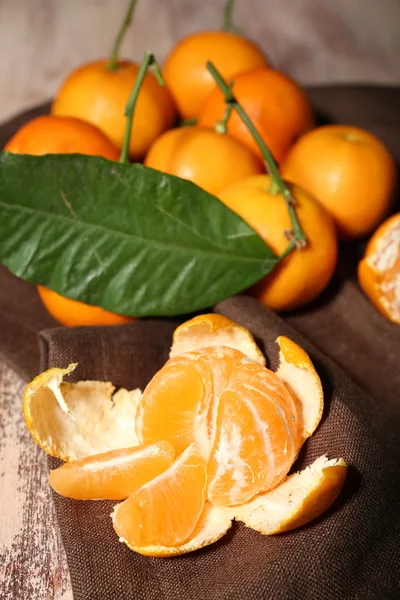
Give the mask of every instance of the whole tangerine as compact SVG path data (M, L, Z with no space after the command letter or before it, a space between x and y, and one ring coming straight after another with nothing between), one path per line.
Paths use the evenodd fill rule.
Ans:
M66 153L77 153L101 156L110 160L118 161L119 151L103 132L93 125L76 118L44 115L36 118L23 125L6 144L4 151L20 154L29 154L36 155Z
M100 307L91 305L69 298L65 297L50 289L40 285L37 288L41 299L49 314L56 320L63 325L72 327L77 326L104 325L116 325L126 323L132 321L132 318L124 315L120 315L104 309Z
M336 233L332 218L320 203L299 186L287 184L296 203L296 213L301 226L307 237L307 244L305 248L293 251L276 266L272 272L251 288L250 293L266 306L277 311L289 310L303 305L313 300L322 292L329 282L334 272L337 260L338 247ZM271 179L266 175L260 175L246 179L223 190L219 195L221 201L245 220L264 240L277 255L282 254L289 245L284 232L291 229L291 223L286 202L282 194L270 193Z
M282 173L285 178L298 184L309 191L321 202L334 218L340 237L345 238L358 238L370 233L381 221L389 211L396 186L396 167L395 162L386 146L374 135L357 127L344 125L327 125L309 132L298 141L289 152L282 166Z
M14 153L37 155L64 153L76 153L101 156L110 160L118 160L119 152L105 134L93 125L76 118L46 115L34 119L21 127L9 141L4 150ZM54 318L61 323L68 326L85 325L108 325L124 323L132 320L132 318L107 311L99 307L90 305L62 296L54 291L41 286L37 286L38 292L45 307Z
M188 126L170 130L161 135L152 145L145 159L146 166L192 181L211 194L217 194L224 188L233 183L249 176L265 172L262 162L243 144L228 134L218 133L214 130L196 126Z
M124 60L117 60L115 69L108 69L108 60L104 59L84 64L70 74L62 85L55 98L51 109L53 115L77 117L98 126L120 150L123 144L126 121L124 110L139 71L137 64ZM164 86L160 86L153 73L147 73L140 90L134 114L129 153L132 160L139 160L143 158L153 141L164 131L173 125L176 115L174 104L168 89Z
M225 78L229 79L238 74L252 69L267 67L268 61L261 49L254 43L236 34L225 31L202 31L189 35L181 40L173 49L166 59L162 71L163 77L173 96L180 115L184 119L190 119L198 116L205 100L215 86L214 81L207 69L206 64L208 60L212 61Z
M241 105L251 120L278 163L282 161L291 146L298 137L313 127L314 121L312 108L305 92L297 83L281 72L271 69L262 68L252 70L241 74L233 78L233 95ZM224 96L220 89L214 86L213 90L204 103L200 112L198 124L203 126L214 127L216 122L223 118L225 107ZM228 122L228 133L245 143L253 151L261 157L260 149L239 115L233 110Z

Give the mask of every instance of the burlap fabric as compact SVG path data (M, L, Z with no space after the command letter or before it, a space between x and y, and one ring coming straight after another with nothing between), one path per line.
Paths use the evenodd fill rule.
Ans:
M399 425L400 341L399 328L385 321L363 296L354 281L354 261L361 248L347 248L343 254L338 276L324 296L312 306L282 319L249 298L239 297L225 301L213 309L248 327L255 335L274 369L277 364L276 336L282 334L292 337L309 352L322 378L326 399L326 407L322 424L303 450L296 466L301 468L325 452L331 457L343 456L350 466L344 490L332 509L320 519L298 531L274 537L265 537L238 524L217 544L191 555L165 560L148 558L136 555L119 542L110 524L111 502L77 502L54 496L57 514L69 564L75 600L188 599L195 600L392 599L400 598L400 465ZM41 333L42 368L55 365L63 367L72 361L80 362L75 378L111 380L118 386L143 387L167 357L175 322L164 320L142 320L129 325L110 328L49 329ZM0 268L0 349L3 357L27 378L38 370L35 335L38 330L54 323L41 307L33 287L18 281ZM397 106L400 94L397 90L339 89L312 92L318 108L341 121L356 122L380 134L399 157Z

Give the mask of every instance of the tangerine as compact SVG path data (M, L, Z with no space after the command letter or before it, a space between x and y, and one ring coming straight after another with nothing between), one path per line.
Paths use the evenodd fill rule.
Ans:
M400 212L385 221L377 230L368 243L364 257L360 262L358 268L358 277L360 285L366 294L382 314L393 322L400 324Z
M37 289L44 305L51 316L63 325L72 327L77 326L104 325L114 325L123 324L132 321L132 317L122 315L109 311L97 306L87 304L74 299L65 297L50 289L38 284Z
M51 109L53 115L77 117L95 125L105 133L120 150L122 148L126 124L124 111L139 71L139 65L125 60L117 60L115 69L107 68L108 62L105 58L82 65L68 76L57 93ZM131 160L139 160L143 158L153 141L164 131L173 125L176 114L174 104L170 94L165 86L160 86L152 72L146 74L139 93L134 115L129 150Z
M233 77L233 93L236 99L241 105L251 120L278 163L282 160L295 140L301 135L313 127L314 121L312 107L303 89L289 77L276 70L264 68L258 68ZM226 107L223 92L216 86L205 101L200 112L198 124L207 127L214 127L216 122L222 119ZM232 111L227 126L228 133L244 143L254 152L262 158L260 148L236 111Z
M262 162L243 144L228 134L221 134L211 129L195 126L188 126L170 130L161 135L152 145L144 161L144 165L166 173L190 180L211 194L217 194L224 188L233 183L249 176L265 172Z
M244 503L262 490L270 489L279 483L288 472L303 442L301 423L294 400L284 384L275 373L249 359L240 351L222 346L214 346L183 354L169 360L146 387L136 417L136 433L141 443L153 443L161 438L171 442L178 452L194 442L208 465L208 498L214 505L226 506Z
M155 444L145 446L113 450L69 462L51 471L49 477L50 486L61 495L75 499L102 499L119 500L124 499L163 472L172 464L175 458L175 452L173 446L167 442L159 442Z
M334 272L337 260L338 247L336 233L332 218L321 204L312 196L299 186L288 184L296 203L296 212L301 226L307 237L307 246L303 249L293 251L276 266L273 271L254 286L250 291L258 300L273 310L282 311L298 307L316 298L328 284ZM278 256L287 249L288 241L285 236L285 231L291 229L291 223L285 199L282 194L274 194L270 192L271 180L266 174L246 179L225 189L218 195L221 201L245 220L265 241Z
M164 79L174 99L180 115L184 119L191 119L198 116L205 100L215 86L214 81L206 66L208 60L213 62L224 78L229 79L238 74L252 69L267 67L268 61L261 49L254 43L236 34L224 31L202 31L189 35L181 40L174 48L166 59L162 71Z
M105 134L95 126L80 119L69 117L63 117L48 115L44 115L36 118L23 125L6 144L4 151L13 153L37 155L65 153L76 153L100 156L116 162L119 158L119 151Z
M333 217L341 238L358 238L370 233L381 221L389 211L392 202L396 184L396 167L395 162L389 151L377 137L357 127L344 125L327 125L316 129L303 136L288 153L282 166L282 173L285 178L296 183L314 195L325 207Z

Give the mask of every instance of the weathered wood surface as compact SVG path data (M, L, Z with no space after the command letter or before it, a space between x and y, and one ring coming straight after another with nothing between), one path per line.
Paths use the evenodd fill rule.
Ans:
M298 0L294 3L280 0L236 0L236 20L247 34L261 44L275 66L286 71L304 83L347 82L400 83L400 37L397 32L400 19L400 0L365 0L361 2L346 0ZM67 73L81 63L107 54L128 0L0 0L0 122L24 109L43 102L52 97ZM127 35L123 47L123 55L140 60L145 49L151 48L161 61L175 41L193 30L219 28L224 0L139 0L135 16L135 23Z
M12 370L0 363L0 596L1 600L72 600L72 595L67 564L56 519L49 486L47 460L46 456L32 440L26 427L22 412L22 398L24 383Z

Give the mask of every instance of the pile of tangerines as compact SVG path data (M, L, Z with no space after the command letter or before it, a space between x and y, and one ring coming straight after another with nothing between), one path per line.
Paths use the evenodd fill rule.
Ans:
M190 35L177 43L164 62L162 75L166 85L161 87L152 73L146 73L135 110L129 152L131 161L142 161L149 167L190 180L214 195L249 223L278 255L287 247L286 230L290 229L289 213L282 195L273 191L258 146L235 110L228 116L224 96L207 69L207 61L211 61L228 83L232 83L232 93L247 113L272 154L295 199L297 215L307 239L306 246L288 255L274 271L249 291L267 306L278 311L290 310L313 300L324 290L334 273L338 251L338 239L362 238L372 233L390 212L396 183L395 162L385 145L371 133L349 125L315 126L313 111L306 92L287 75L271 67L264 53L258 46L241 35L225 31L205 31ZM67 77L56 95L49 115L36 118L21 128L5 147L5 151L33 154L78 152L118 160L123 141L125 125L124 109L139 71L138 64L117 58L114 51L113 60L99 60L81 66ZM380 311L394 322L400 323L400 217L398 213L377 231L359 268L359 282ZM120 323L130 319L62 297L40 286L38 291L50 313L63 324L72 325Z

